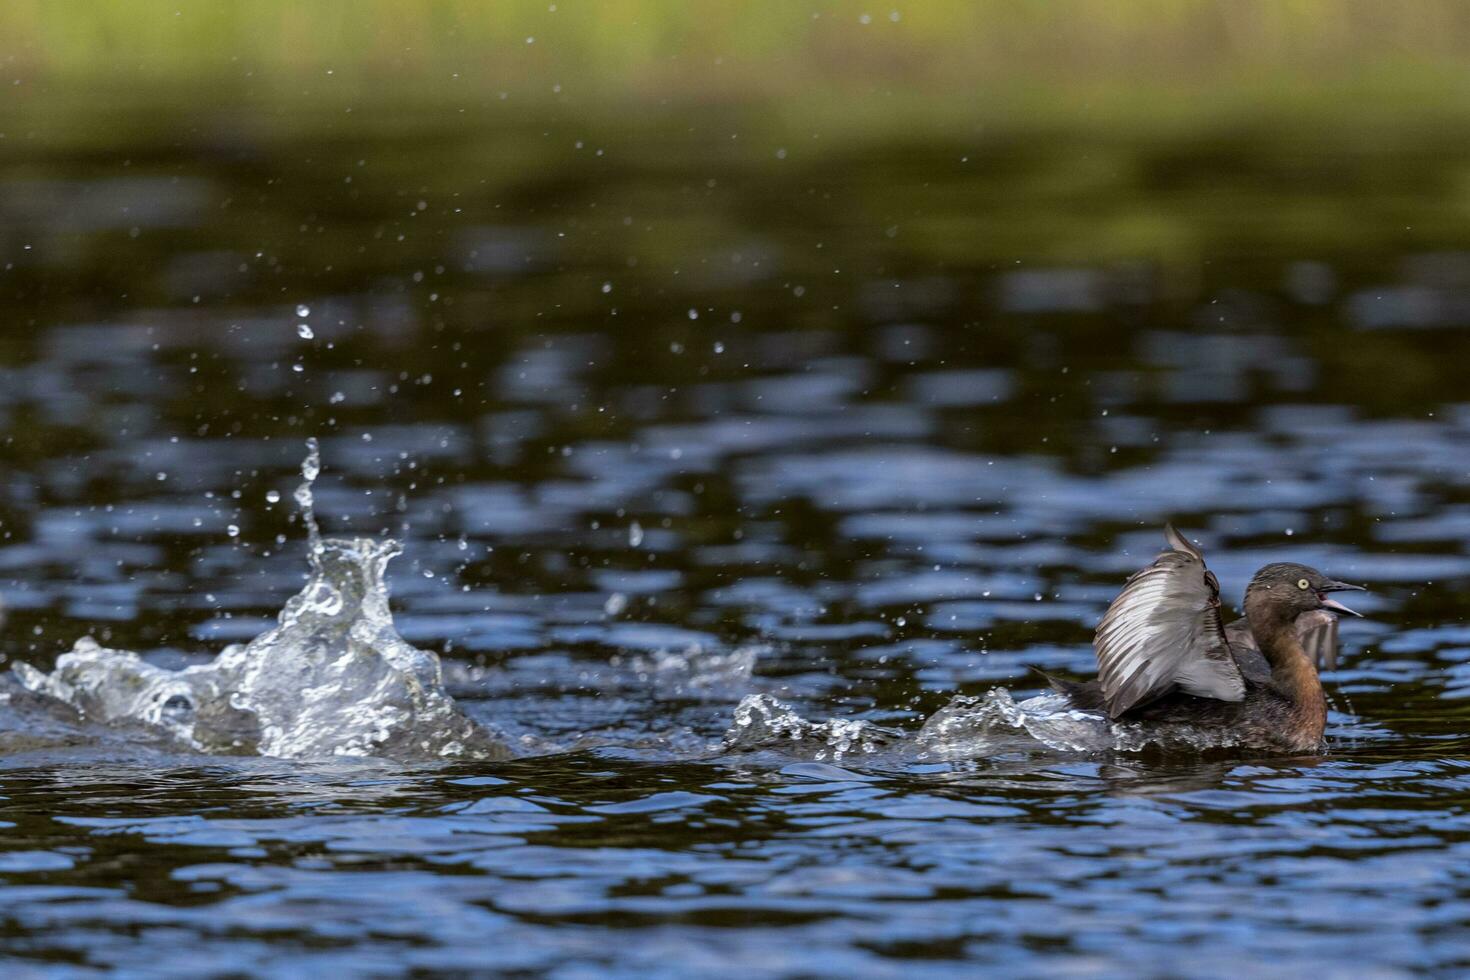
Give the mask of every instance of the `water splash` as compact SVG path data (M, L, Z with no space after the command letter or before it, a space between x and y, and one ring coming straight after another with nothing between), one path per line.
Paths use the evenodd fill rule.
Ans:
M995 688L980 696L959 695L925 721L918 733L908 734L859 720L809 721L780 700L765 694L747 696L736 708L734 723L725 734L722 747L728 753L781 747L820 760L858 753L870 756L883 750L887 762L902 761L992 759L1019 752L1110 753L1136 753L1151 749L1198 752L1231 747L1239 743L1228 731L1208 730L1184 724L1144 725L1111 721L1099 713L1077 709L1061 694L1049 693L1017 702L1006 689Z
M1187 724L1144 724L1111 721L1100 713L1075 708L1064 695L1049 692L1017 703L1007 690L996 688L979 697L958 696L927 720L915 738L925 755L946 758L980 758L1019 748L1043 748L1057 751L1093 753L1134 753L1151 750L1198 752L1237 746L1240 741L1228 730L1202 728Z
M733 723L724 736L722 750L726 752L745 752L771 748L794 749L817 760L832 759L837 761L850 754L871 755L901 739L902 733L861 720L835 719L819 723L806 720L787 704L768 694L758 694L745 697L736 707Z
M1033 746L1063 751L1099 751L1114 747L1107 718L1098 714L1076 709L1062 695L1046 694L1017 703L1006 689L995 688L978 697L960 695L925 721L915 739L925 754L947 758L976 758L1015 748L1017 736L1032 742Z
M411 646L395 631L385 578L387 563L401 551L396 541L365 538L321 539L312 510L311 485L321 470L317 442L311 439L296 499L302 506L311 541L311 573L303 589L283 606L277 625L246 644L228 647L211 663L172 671L146 663L135 653L104 648L88 636L59 658L50 675L22 662L14 665L15 677L29 690L67 703L86 719L108 725L140 724L165 733L194 750L214 753L263 755L288 758L330 755L383 757L403 761L506 758L511 752L468 718L445 690L438 656Z
M300 509L308 534L308 557L314 569L318 567L323 548L323 541L315 514L313 486L321 471L321 458L318 438L313 436L308 438L306 442L308 453L300 466L303 480L294 493L294 498Z

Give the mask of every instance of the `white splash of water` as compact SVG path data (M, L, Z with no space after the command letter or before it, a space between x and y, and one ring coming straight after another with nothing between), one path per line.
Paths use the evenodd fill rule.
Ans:
M724 736L722 749L727 752L750 751L769 748L796 749L818 760L830 758L835 761L851 754L870 755L901 738L899 733L863 720L837 719L816 723L806 720L787 704L766 693L746 696L736 707L733 723Z
M389 606L384 570L401 549L394 540L321 539L312 508L311 484L320 473L320 456L312 439L296 499L302 505L311 540L311 573L305 587L282 608L278 625L246 644L230 646L209 664L169 670L150 665L131 652L104 648L85 637L46 674L25 663L14 664L15 677L28 689L68 703L88 720L105 724L139 723L162 730L198 751L233 754L252 753L287 758L332 755L383 757L402 761L506 758L510 752L469 719L444 689L438 656L411 646L396 632Z
M308 557L314 570L318 565L323 545L319 526L315 515L313 486L321 471L321 460L319 442L314 436L307 439L306 443L308 452L301 465L303 480L294 493L294 498L300 509L308 534Z
M917 733L910 735L859 720L809 721L779 700L765 694L747 696L736 708L734 723L725 734L722 748L728 752L783 748L814 758L839 760L856 752L869 756L883 749L888 762L996 758L1009 753L1043 751L1092 754L1108 752L1133 753L1152 748L1177 751L1199 751L1238 745L1230 733L1177 724L1160 725L1111 722L1101 714L1074 708L1066 697L1052 692L1018 702L1005 689L995 688L978 697L961 695L930 717Z
M925 753L948 758L981 757L1013 746L1016 735L1028 737L1043 746L1062 751L1100 751L1114 746L1109 723L1102 715L1077 709L1062 695L1049 693L1017 703L1005 689L996 688L979 697L959 695L928 719L915 738Z
M1100 713L1075 708L1066 696L1052 691L1017 703L1007 690L996 688L979 697L958 696L927 720L916 737L925 755L946 758L982 758L1002 751L1025 747L1018 739L1036 746L1064 752L1139 752L1152 748L1177 751L1199 751L1237 746L1241 742L1230 731L1175 723L1139 723L1111 721Z

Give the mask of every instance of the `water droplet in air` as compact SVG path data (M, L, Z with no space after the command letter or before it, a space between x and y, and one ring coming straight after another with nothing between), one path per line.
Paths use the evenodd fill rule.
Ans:
M608 596L604 605L604 611L607 616L615 616L622 612L627 606L627 598L623 593L615 592Z
M320 458L318 441L314 437L307 439L308 455L301 464L301 474L308 483L314 482L320 474Z
M310 315L310 308L304 304L298 304L295 309L296 315L301 318L304 318Z
M273 504L278 503L281 498L279 491L272 489L265 494L267 502Z
M641 546L644 539L644 530L639 522L635 521L630 524L628 531L628 540L630 547L636 548Z
M313 484L320 474L321 462L319 442L314 436L307 439L308 454L301 465L303 480L294 493L294 499L301 508L303 520L308 530L309 556L313 566L319 567L319 562L323 549L320 531L314 512Z
M297 335L303 339L309 340L314 338L314 332L308 323L302 322L297 325Z
M238 537L241 531L240 526L233 524L229 524L226 530L229 537L234 538Z

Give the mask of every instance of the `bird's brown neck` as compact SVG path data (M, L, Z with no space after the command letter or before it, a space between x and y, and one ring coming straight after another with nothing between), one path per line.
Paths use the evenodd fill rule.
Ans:
M1305 751L1316 749L1322 741L1327 713L1326 699L1315 664L1304 649L1292 623L1273 620L1258 625L1252 621L1252 630L1263 654L1271 666L1272 687L1292 705L1292 732L1284 733L1296 747Z

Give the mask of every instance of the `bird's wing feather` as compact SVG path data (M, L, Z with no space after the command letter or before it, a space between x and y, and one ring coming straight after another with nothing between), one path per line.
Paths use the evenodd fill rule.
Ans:
M1340 648L1337 617L1323 610L1316 610L1298 615L1295 630L1305 652L1322 670L1336 669ZM1227 625L1227 637L1238 663L1248 678L1269 681L1269 667L1266 663L1247 621L1242 618ZM1252 671L1257 664L1261 669ZM1263 675L1257 679L1256 673Z
M1166 540L1170 549L1187 554L1203 564L1204 558L1202 551L1177 530L1172 524L1166 524L1165 529Z
M1201 552L1170 527L1168 533L1171 549L1163 552L1152 564L1133 575L1105 614L1093 637L1100 682L1109 716L1115 718L1176 688L1194 695L1225 701L1244 700L1245 682L1230 650L1219 611L1218 582L1205 566Z
M1321 669L1332 670L1336 668L1340 648L1338 636L1338 620L1336 616L1323 610L1315 610L1298 616L1295 624L1296 632L1305 652Z

